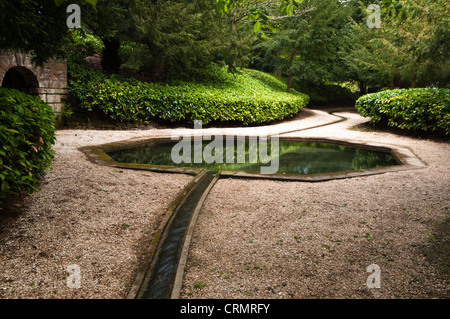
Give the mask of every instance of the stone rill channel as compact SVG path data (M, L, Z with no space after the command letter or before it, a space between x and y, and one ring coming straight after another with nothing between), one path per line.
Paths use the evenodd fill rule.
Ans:
M135 298L144 299L158 299L177 298L177 292L180 288L184 264L189 243L187 233L191 232L198 212L207 194L220 175L232 175L238 172L246 172L243 177L254 177L271 178L271 175L260 174L262 167L269 165L268 158L276 163L276 175L286 179L302 176L320 176L315 181L320 181L324 174L328 178L338 178L356 172L365 172L402 164L392 152L386 149L310 141L276 140L276 153L270 138L264 146L264 152L258 151L262 146L252 138L240 139L236 139L228 145L226 139L211 146L212 142L204 140L197 144L183 144L184 148L175 148L180 142L169 140L148 142L135 147L105 151L115 163L120 164L148 165L152 167L169 169L173 167L183 168L188 167L196 168L198 173L193 183L185 189L185 193L167 221L152 255L149 267L145 272L135 294ZM174 155L180 155L180 151L187 152L188 156L174 160Z
M172 291L183 246L185 236L193 215L204 193L213 181L215 175L211 173L206 173L201 177L185 199L180 205L169 223L164 233L155 259L151 266L148 278L143 283L143 285L137 297L140 299L167 299L171 298Z

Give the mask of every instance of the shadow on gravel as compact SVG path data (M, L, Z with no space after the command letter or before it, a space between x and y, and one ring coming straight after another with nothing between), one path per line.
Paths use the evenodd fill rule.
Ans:
M434 226L428 236L428 241L429 245L419 248L420 253L424 255L431 265L437 269L443 283L446 283L447 289L442 295L429 296L433 298L441 298L446 299L450 298L450 284L449 286L450 275L450 217L447 216L442 222ZM446 210L448 214L449 209L447 206Z

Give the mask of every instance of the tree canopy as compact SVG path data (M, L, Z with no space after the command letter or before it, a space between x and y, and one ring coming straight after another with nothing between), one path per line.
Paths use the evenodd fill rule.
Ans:
M226 64L229 70L235 72L242 66L249 66L288 77L287 90L308 84L339 83L350 81L358 83L362 91L375 90L385 87L448 86L449 76L448 53L449 39L447 5L445 0L419 0L414 2L401 0L203 0L197 1L177 0L74 0L81 8L82 33L97 37L102 43L102 67L106 72L117 73L123 66L167 78L192 76L212 63ZM66 0L3 0L0 4L0 49L31 52L39 64L53 57L64 57L67 53L66 47L71 37L66 21L68 14L65 7L70 3ZM367 28L368 4L378 4L381 8L381 28Z

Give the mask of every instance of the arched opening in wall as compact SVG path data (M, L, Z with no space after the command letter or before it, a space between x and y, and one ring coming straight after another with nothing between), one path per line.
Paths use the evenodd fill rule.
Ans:
M36 75L30 70L24 67L13 67L6 72L2 82L2 87L7 88L16 89L22 92L26 93L30 93L30 89L37 88L39 87L39 84Z

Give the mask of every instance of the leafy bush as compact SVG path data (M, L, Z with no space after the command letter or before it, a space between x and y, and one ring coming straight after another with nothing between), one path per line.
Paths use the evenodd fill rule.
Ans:
M104 48L104 45L101 39L91 34L80 31L77 29L71 29L69 32L69 36L68 43L74 51L82 51L87 56L94 54L101 54Z
M16 90L10 89L0 88L0 201L12 194L18 194L22 191L26 191L30 193L35 190L41 176L45 174L46 169L50 167L53 154L51 147L55 140L54 115L51 107L36 97L22 93Z
M69 64L70 92L79 102L81 107L90 111L99 111L111 119L118 121L147 121L153 119L161 119L175 122L182 121L191 123L195 120L202 120L203 124L215 121L238 121L245 125L253 123L262 123L285 118L297 114L308 102L309 96L294 91L290 94L286 93L284 84L271 76L255 70L243 70L241 74L234 75L230 74L224 69L211 69L200 76L201 81L174 81L170 83L149 83L116 75L107 76L98 71L86 69L76 64Z
M430 131L441 132L447 135L450 135L450 89L422 88L416 89L401 89L389 90L365 95L359 98L356 102L356 108L361 115L371 117L370 123L384 123L397 128L414 131Z
M101 56L104 48L104 45L101 39L93 35L84 32L79 29L72 29L68 32L64 46L64 50L68 55L72 61L78 61L78 63L82 63L85 59L87 57L97 54Z

